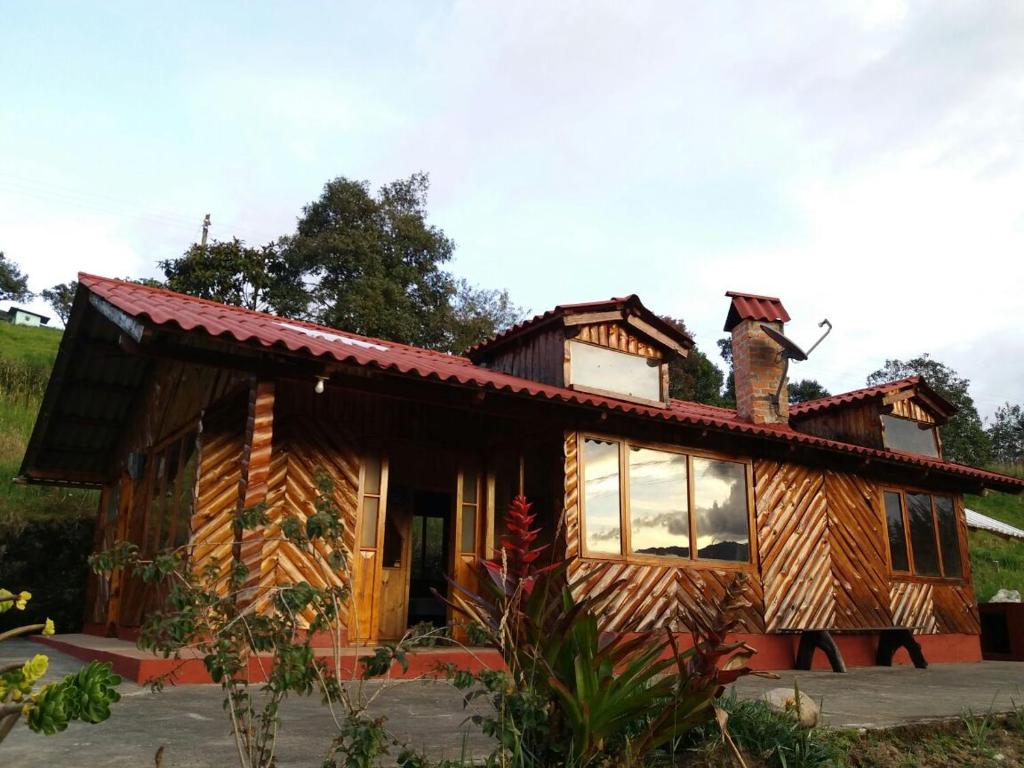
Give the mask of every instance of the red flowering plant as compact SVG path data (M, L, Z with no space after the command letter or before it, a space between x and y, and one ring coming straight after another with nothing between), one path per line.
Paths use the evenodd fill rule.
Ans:
M538 567L545 546L535 546L540 535L529 502L518 496L508 509L500 560L484 563L479 594L454 584L450 605L478 625L503 655L507 670L474 673L448 668L453 684L468 691L467 700L487 694L495 708L494 716L477 716L473 719L498 741L495 763L509 766L637 764L649 753L670 749L685 733L715 717L715 699L728 684L751 671L746 663L755 650L741 642L728 642L727 635L736 627L735 613L744 606L744 577L737 577L714 613L706 618L680 616L691 628L693 647L681 649L671 629L627 635L600 631L602 606L627 584L620 579L594 590L571 578L568 559ZM589 584L601 583L590 573Z

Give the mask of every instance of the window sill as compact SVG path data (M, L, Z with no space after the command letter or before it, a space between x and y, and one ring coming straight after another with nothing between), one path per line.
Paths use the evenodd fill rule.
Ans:
M618 555L605 555L594 553L589 553L578 555L578 560L594 563L623 563L629 565L655 566L660 567L678 569L711 570L745 570L754 571L755 564L748 561L735 561L700 559L694 560L682 558L666 557L647 557L635 555L626 556Z
M890 580L898 582L911 583L920 583L950 586L961 586L966 584L966 579L962 577L924 576L910 573L889 573Z

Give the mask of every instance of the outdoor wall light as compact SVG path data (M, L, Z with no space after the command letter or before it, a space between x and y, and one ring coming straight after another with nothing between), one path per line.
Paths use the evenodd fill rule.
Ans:
M327 377L323 376L318 376L316 383L314 387L314 392L317 394L323 394L325 386L325 381Z

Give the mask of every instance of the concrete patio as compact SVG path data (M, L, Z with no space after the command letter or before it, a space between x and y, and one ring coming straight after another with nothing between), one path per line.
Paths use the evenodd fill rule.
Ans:
M157 694L127 681L111 720L97 727L74 722L67 731L52 737L38 736L19 726L0 749L0 763L6 767L72 765L82 768L151 766L158 747L165 746L162 768L192 768L235 765L237 759L221 706L221 692L217 686L195 685L171 688ZM790 686L797 677L802 690L821 702L827 724L842 727L884 727L903 723L956 717L969 708L978 713L1011 709L1011 698L1024 701L1024 665L1011 662L985 662L976 664L934 665L925 671L907 667L855 669L843 676L827 672L782 672L779 680L748 678L737 684L738 695L756 698L772 687ZM442 681L402 681L382 693L371 711L388 716L388 726L399 740L433 755L456 757L461 753L483 755L489 750L489 742L466 723L460 694ZM292 698L284 708L285 721L278 744L279 768L295 768L319 765L334 732L332 717L317 699ZM0 651L0 665L44 651L51 657L50 678L62 676L78 668L82 662L25 640L5 643Z

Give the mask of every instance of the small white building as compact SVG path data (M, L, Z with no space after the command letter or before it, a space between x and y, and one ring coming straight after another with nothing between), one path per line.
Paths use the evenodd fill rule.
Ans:
M43 326L49 323L50 318L28 310L12 306L7 311L5 316L8 321L15 325L21 325L37 327Z

